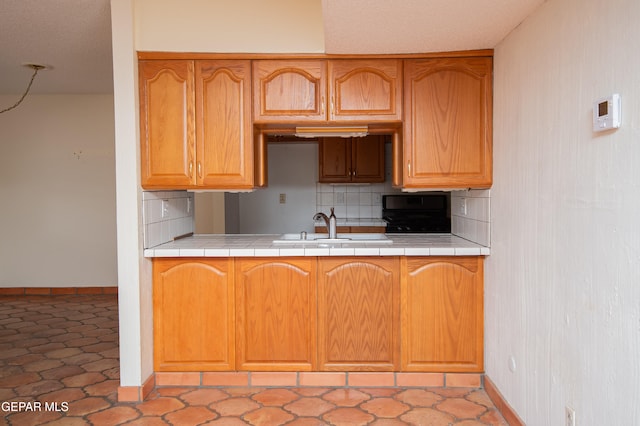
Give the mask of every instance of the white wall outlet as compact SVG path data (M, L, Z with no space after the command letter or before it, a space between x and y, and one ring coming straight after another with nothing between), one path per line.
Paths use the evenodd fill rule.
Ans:
M467 216L467 199L465 198L461 198L460 201L460 209L459 213L464 216Z
M192 198L188 197L190 198L187 198L187 212L189 215L192 211Z
M575 411L573 408L566 406L565 409L565 426L576 426L576 420Z
M163 199L161 202L161 217L164 218L168 217L169 215L169 200L167 200Z
M285 204L286 202L286 195L285 193L281 193L280 195L279 193L279 203L281 204Z

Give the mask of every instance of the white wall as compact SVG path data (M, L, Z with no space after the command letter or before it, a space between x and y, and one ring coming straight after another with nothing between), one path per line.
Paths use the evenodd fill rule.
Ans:
M115 199L114 120L113 95L29 95L19 107L0 115L0 252L0 287L62 287L117 286ZM14 104L20 95L4 96L0 97L0 105L6 106Z
M576 409L577 425L640 425L640 214L640 57L637 44L640 39L640 3L636 0L549 0L505 39L495 50L494 89L494 185L491 192L492 214L491 256L486 261L486 372L528 425L562 425L566 404ZM618 131L601 134L591 132L592 101L615 92L622 95L623 125ZM515 362L515 372L508 368L511 356Z
M196 192L194 199L194 232L197 234L209 234L214 233L221 234L225 234L225 194L221 192Z
M283 144L268 144L268 187L249 193L239 193L239 210L240 214L239 233L281 233L306 231L313 232L313 216L316 212L316 195L315 188L318 177L318 143L283 143ZM279 194L286 194L286 203L280 205Z
M142 192L140 186L140 170L137 86L137 61L135 56L133 14L133 0L111 0L112 43L114 71L114 93L116 165L117 229L119 314L120 386L140 386L153 372L153 352L151 262L143 257Z
M322 18L322 9L320 0L271 0L267 1L245 0L191 0L186 3L182 0L136 0L134 4L135 8L136 50L148 51L207 52L296 53L320 53L324 51L324 38Z

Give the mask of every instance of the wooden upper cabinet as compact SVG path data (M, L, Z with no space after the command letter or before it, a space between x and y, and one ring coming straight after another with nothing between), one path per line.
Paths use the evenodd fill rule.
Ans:
M405 106L402 186L406 188L486 188L492 185L492 57L470 57L464 58L414 59L404 60L404 100Z
M384 182L385 178L384 136L378 135L370 135L365 137L356 137L351 139L352 145L352 162L353 172L351 181L355 183L365 183Z
M251 69L249 60L221 60L201 61L181 60L151 61L140 61L139 67L140 81L140 99L142 187L152 189L248 189L253 187L253 142L251 116Z
M334 121L402 121L402 61L393 59L376 59L366 60L362 59L348 60L328 60L329 90L329 120Z
M250 61L246 60L195 61L197 162L196 166L197 184L201 187L221 189L248 189L253 187L253 143L251 113L251 74Z
M163 61L139 61L139 85L141 144L141 185L146 188L185 188L195 184L195 176L193 172L195 157L195 127L194 114L195 106L194 79L193 75L194 61L167 60Z
M324 121L326 117L326 61L320 60L258 60L253 62L253 78L254 122L307 122Z
M257 60L253 62L254 122L286 122L290 123L321 122L347 122L398 121L402 120L402 61L389 59L361 59L347 60L338 59L334 60Z
M325 183L365 183L384 182L385 178L384 161L384 136L376 135L369 135L364 137L344 138L339 137L319 138L319 181Z
M483 372L483 257L407 257L402 259L402 288L401 292L402 320L402 371Z
M324 183L328 183L351 182L351 176L352 146L350 138L332 137L330 138L320 138L318 144L319 176L319 182Z

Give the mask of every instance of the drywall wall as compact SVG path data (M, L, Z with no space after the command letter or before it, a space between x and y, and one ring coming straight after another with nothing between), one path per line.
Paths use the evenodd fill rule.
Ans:
M491 255L486 262L486 372L528 425L564 425L565 405L576 410L577 425L640 425L640 219L640 57L637 46L640 35L640 2L633 0L549 0L496 47L494 67L494 183L491 193ZM622 96L623 127L616 131L598 134L591 132L592 101L615 92Z
M196 192L194 199L194 232L197 234L202 234L217 233L221 234L225 233L225 194L222 192Z
M0 236L0 287L109 287L117 285L116 250L114 128L113 95L29 95L19 107L0 115ZM0 96L0 105L12 105L17 100L15 96Z
M324 51L324 37L321 4L320 0L272 0L268 1L242 0L228 1L190 0L186 6L183 0L136 0L134 4L135 10L136 48L143 51L216 52L287 53L320 53Z
M298 232L302 231L313 232L313 216L316 211L316 195L315 188L318 177L318 148L317 143L268 144L268 187L249 193L239 193L239 232L248 234L255 233L277 233ZM280 194L285 194L285 203L280 203Z
M120 369L120 387L139 387L153 374L153 326L151 268L151 262L143 257L143 249L142 192L139 184L140 178L139 140L137 90L137 63L135 53L133 15L133 0L111 0L112 45L114 69L114 102L116 169L118 285Z

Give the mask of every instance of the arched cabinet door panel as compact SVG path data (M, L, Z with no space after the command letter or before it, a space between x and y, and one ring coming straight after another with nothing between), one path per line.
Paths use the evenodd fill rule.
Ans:
M308 371L316 369L316 258L283 258L245 258L236 260L237 366L238 370L259 370L274 371L279 370Z
M154 61L139 61L140 130L141 134L141 185L148 188L160 187L168 189L189 187L195 184L193 169L195 161L195 132L194 111L195 105L193 72L194 68L194 61Z
M492 182L492 57L450 58L405 60L405 94L403 188L489 188Z
M343 258L320 258L318 268L318 316L319 370L347 371L351 370L372 371L396 371L399 366L399 260L395 257L374 258L370 257L347 257Z
M234 369L234 360L235 322L232 259L204 259L200 260L186 259L156 258L153 263L154 345L154 357L155 371L226 371Z
M320 60L258 60L253 62L254 122L310 122L326 120L326 61Z
M402 61L393 59L347 60L329 60L329 77L330 85L329 103L330 121L384 121L393 122L402 120Z
M483 372L483 257L403 257L402 266L403 273L401 295L402 317L402 367L403 371Z
M198 160L196 166L197 183L199 187L226 189L236 188L241 189L253 188L253 143L251 113L251 69L249 60L230 60L208 61L196 61L196 119Z

